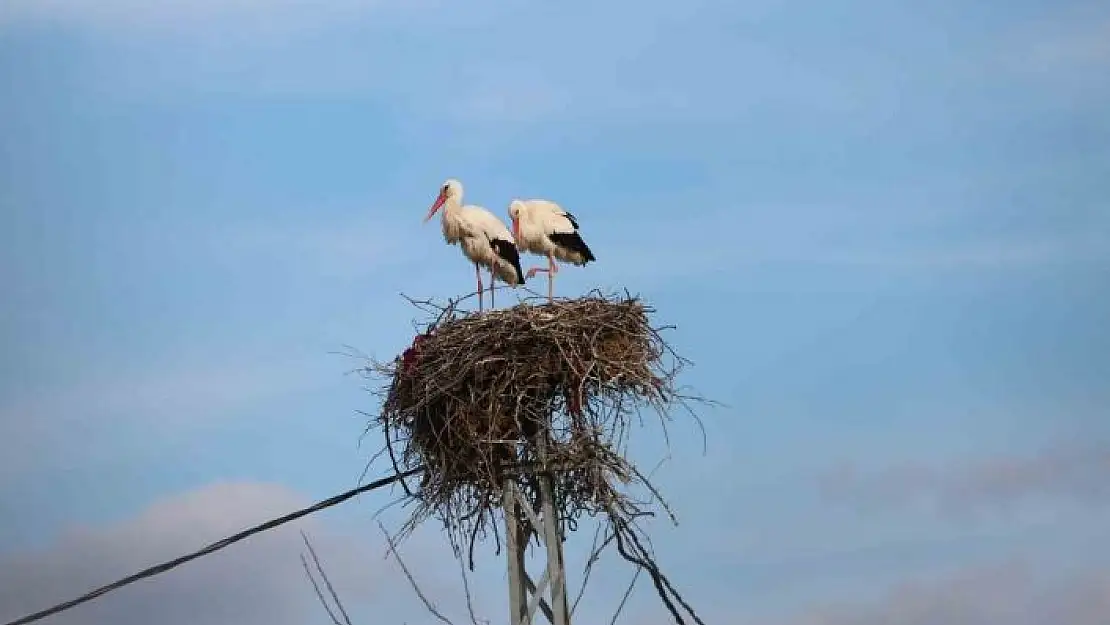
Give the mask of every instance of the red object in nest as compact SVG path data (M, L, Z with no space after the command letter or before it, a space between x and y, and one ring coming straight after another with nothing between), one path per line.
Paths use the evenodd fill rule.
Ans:
M581 417L582 413L581 408L581 395L580 388L576 385L572 388L565 388L565 398L567 409L571 416L577 417Z
M402 355L402 362L401 366L404 373L408 373L418 364L420 357L420 347L423 342L429 338L430 333L417 335L414 339L411 347L406 349Z

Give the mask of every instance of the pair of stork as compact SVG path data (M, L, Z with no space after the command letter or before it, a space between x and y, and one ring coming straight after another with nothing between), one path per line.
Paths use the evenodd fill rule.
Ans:
M580 235L576 218L553 202L538 199L528 200L513 199L507 209L512 225L512 233L501 220L483 207L472 205L462 205L463 187L459 180L449 179L442 186L423 222L428 222L442 207L442 231L447 244L459 244L464 254L475 266L480 311L484 300L481 267L486 267L490 273L490 298L492 307L494 282L498 278L515 288L539 272L548 273L548 299L553 300L553 276L558 273L557 259L579 266L596 259ZM532 267L525 275L520 264L520 250L548 257L547 267Z

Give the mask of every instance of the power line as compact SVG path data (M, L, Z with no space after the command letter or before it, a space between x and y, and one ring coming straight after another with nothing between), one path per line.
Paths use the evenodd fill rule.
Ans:
M321 501L311 506L263 523L211 544L195 552L149 568L92 591L80 597L10 622L4 625L25 625L69 609L140 580L163 573L185 563L225 548L258 533L263 532L313 513L339 504L360 494L386 486L416 474L425 469L421 466L402 473L380 479L346 492Z

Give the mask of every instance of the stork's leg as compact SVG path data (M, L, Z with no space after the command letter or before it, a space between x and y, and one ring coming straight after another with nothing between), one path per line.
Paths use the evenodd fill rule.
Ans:
M553 256L549 252L548 257L549 262L548 275L548 290L549 302L553 302L553 283L554 277L558 272L558 267Z
M495 306L495 297L494 299L496 284L494 270L493 266L490 266L490 283L491 305L491 311Z
M480 270L480 267L478 263L475 263L476 276L477 280L477 289L479 300L479 311L482 311L483 299L483 287Z
M542 272L548 274L548 287L549 302L553 301L553 275L558 272L558 267L552 255L548 254L548 267L533 267L528 270L526 277L530 279L537 273Z

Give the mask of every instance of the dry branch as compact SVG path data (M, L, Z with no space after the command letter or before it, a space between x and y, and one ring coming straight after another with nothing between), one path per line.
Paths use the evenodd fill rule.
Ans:
M396 548L396 544L394 540L385 529L383 525L379 522L379 527L388 544L389 551L394 557L419 598L429 612L446 625L454 625L452 621L439 612L422 591L402 558Z
M301 535L317 571L324 583L343 618L342 624L329 605L313 575L303 554L300 557L305 572L314 589L318 599L335 625L352 625L350 618L323 567L318 556L307 535L302 530Z

